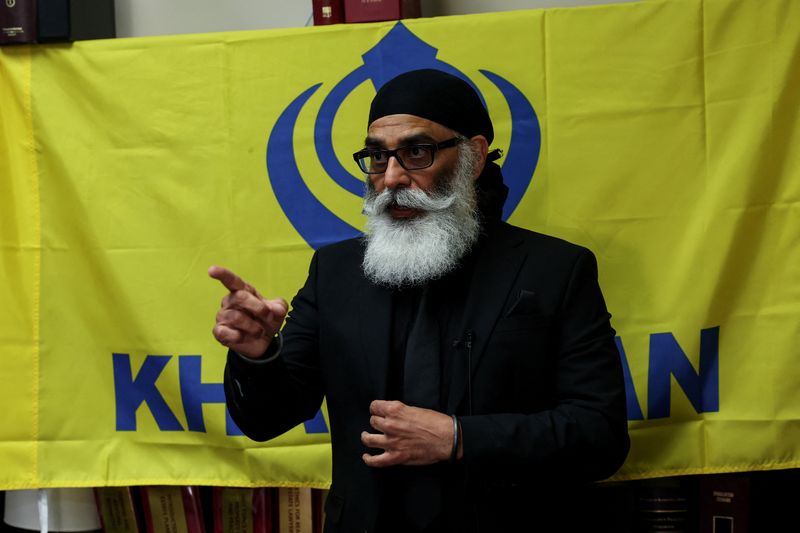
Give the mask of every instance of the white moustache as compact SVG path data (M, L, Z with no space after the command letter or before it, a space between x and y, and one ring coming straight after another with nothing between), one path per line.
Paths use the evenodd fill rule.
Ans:
M439 212L449 209L457 199L457 192L445 196L433 195L418 189L401 188L392 190L387 189L378 194L372 193L367 195L362 212L366 215L370 216L383 214L390 206L413 209L428 212Z

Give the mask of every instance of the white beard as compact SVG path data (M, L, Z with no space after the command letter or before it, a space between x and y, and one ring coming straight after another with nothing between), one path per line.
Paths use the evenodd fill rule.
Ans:
M387 189L377 195L370 186L365 195L364 213L368 216L366 240L367 245L362 265L365 276L375 283L392 287L401 287L418 285L440 277L454 269L474 244L480 234L480 219L477 209L477 195L473 178L477 157L469 143L458 144L458 161L451 175L438 177L440 192L427 192L417 189L404 188L392 190ZM392 204L417 209L422 212L409 219L394 219L387 210Z

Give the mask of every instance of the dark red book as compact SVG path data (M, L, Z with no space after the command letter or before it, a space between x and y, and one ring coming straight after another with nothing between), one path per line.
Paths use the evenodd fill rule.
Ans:
M37 0L3 0L0 4L0 44L15 44L34 43L37 39L37 21L36 10Z
M345 23L344 10L344 0L312 0L314 25L325 25Z
M699 484L700 489L700 507L699 511L700 533L747 533L749 529L750 481L746 475L728 474L730 475L711 475L701 476Z
M312 489L312 511L313 533L323 533L324 524L325 518L324 505L329 491L325 489Z
M345 0L345 21L349 23L383 21L404 19L405 18L415 18L421 15L420 0Z

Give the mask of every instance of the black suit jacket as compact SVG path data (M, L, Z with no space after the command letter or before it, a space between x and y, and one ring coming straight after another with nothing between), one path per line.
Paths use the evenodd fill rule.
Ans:
M575 495L571 491L582 482L608 477L621 466L629 447L621 365L607 311L598 283L595 257L585 248L498 222L481 238L472 279L467 291L462 331L473 331L472 357L455 360L445 412L459 415L463 432L464 459L440 469L446 489L442 512L450 531L505 531L525 520L545 520ZM250 362L230 353L225 378L228 407L238 426L254 440L268 440L313 417L327 396L333 460L333 482L326 506L326 531L373 531L381 498L384 473L363 464L360 432L369 430L369 403L385 397L389 356L391 291L367 281L362 274L363 241L350 240L320 249L312 259L308 279L295 298L283 331L284 345L279 358L269 363Z

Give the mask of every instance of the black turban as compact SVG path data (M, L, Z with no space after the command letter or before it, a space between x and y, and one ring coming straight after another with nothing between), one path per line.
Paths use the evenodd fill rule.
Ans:
M478 135L483 135L490 145L493 139L493 127L489 116L478 95L471 85L460 78L442 71L431 69L422 69L404 73L385 83L378 91L371 104L368 125L382 117L395 114L408 114L430 120L449 128L469 138Z

